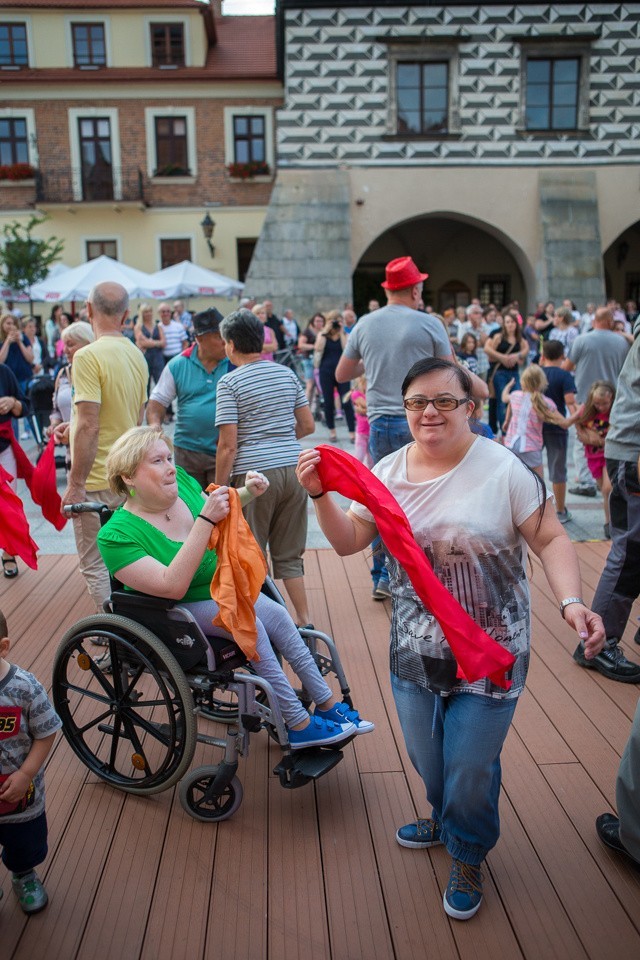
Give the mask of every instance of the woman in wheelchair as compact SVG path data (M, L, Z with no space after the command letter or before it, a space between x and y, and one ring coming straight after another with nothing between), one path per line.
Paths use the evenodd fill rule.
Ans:
M193 615L205 635L217 635L212 623L219 606L211 599L210 586L217 562L216 552L208 548L212 527L229 514L229 488L220 487L207 496L186 472L173 464L171 440L154 427L130 428L113 446L105 463L111 490L126 499L98 534L98 546L108 570L125 588L179 601ZM340 703L329 688L285 607L261 594L255 604L258 660L252 664L257 674L272 685L287 724L291 749L332 745L375 728L345 703ZM288 662L317 706L311 716L300 702L276 659L274 647ZM265 491L269 483L263 475L249 470L245 486L238 491L242 506Z

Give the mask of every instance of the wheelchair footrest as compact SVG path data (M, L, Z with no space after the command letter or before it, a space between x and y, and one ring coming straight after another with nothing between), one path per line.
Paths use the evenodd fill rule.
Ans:
M312 780L317 779L332 769L343 759L342 751L317 747L297 751L293 751L283 757L279 764L274 768L273 773L278 775L282 786L289 789L299 788Z

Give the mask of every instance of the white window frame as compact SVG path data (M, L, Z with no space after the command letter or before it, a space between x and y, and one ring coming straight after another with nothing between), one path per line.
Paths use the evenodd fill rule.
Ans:
M439 139L459 135L461 128L459 101L459 51L457 42L446 42L430 39L427 43L423 42L396 44L390 43L388 49L388 85L389 90L387 124L387 135L405 140ZM397 66L399 62L426 63L448 62L448 72L447 132L443 133L424 134L420 133L404 134L398 132L397 87Z
M269 106L248 106L224 106L225 167L235 162L233 118L237 116L262 116L265 121L265 159L273 176L274 171L275 159L273 129L273 109Z
M147 175L155 182L192 181L197 175L196 126L195 121L196 115L195 108L178 104L169 106L145 108L146 153L147 157ZM185 116L187 123L187 157L190 174L186 177L158 177L153 174L158 167L155 134L155 119L162 117L174 117L177 116Z
M121 236L112 234L109 237L102 233L100 234L83 235L79 238L82 245L82 256L88 259L87 246L87 242L115 242L117 255L116 259L120 262L122 262L122 240Z
M78 125L78 119L101 117L108 117L110 121L114 201L122 200L122 179L121 154L119 128L119 113L118 108L107 108L85 107L83 108L68 108L69 136L72 177L72 188L74 201L82 201L81 152Z
M110 18L101 14L79 13L73 16L69 15L65 16L65 41L67 52L67 62L72 68L84 72L88 72L112 66ZM105 67L95 66L76 67L74 60L73 38L72 25L76 23L98 23L103 25L104 29L106 62Z
M31 15L19 13L0 13L0 23L24 23L26 28L27 44L27 63L26 67L18 67L6 66L0 68L0 76L12 73L18 73L23 69L31 69L37 66L35 59L35 49L33 40Z
M186 239L190 241L190 250L192 263L195 254L196 246L196 235L192 232L185 232L177 231L166 234L162 234L156 235L156 261L158 270L162 269L162 241L184 240Z
M39 159L36 136L35 113L32 108L14 107L4 107L0 109L0 118L5 119L23 119L26 121L28 154L28 161L31 166L37 169L39 165Z
M189 18L179 15L160 12L156 15L143 18L144 28L145 34L144 39L145 61L147 66L153 67L152 49L150 31L151 24L163 23L172 24L178 23L183 25L184 60L185 58L184 68L189 67L193 65L191 57L190 28ZM178 70L183 69L176 65L168 65L168 66L153 68L164 71Z

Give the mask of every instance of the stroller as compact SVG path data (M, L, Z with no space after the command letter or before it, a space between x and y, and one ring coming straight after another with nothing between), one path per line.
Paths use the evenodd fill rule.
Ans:
M55 378L46 372L31 379L27 382L26 391L30 413L26 418L38 448L38 460L42 454L47 443L45 431L49 424L53 406L53 400L55 384ZM62 467L66 464L64 454L60 455L56 454L56 467Z

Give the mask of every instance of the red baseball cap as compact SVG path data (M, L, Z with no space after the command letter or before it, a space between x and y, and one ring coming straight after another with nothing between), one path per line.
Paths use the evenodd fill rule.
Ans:
M424 281L428 278L428 274L420 272L410 256L405 256L390 261L386 266L386 280L380 285L385 289L392 291L410 287L417 283Z

